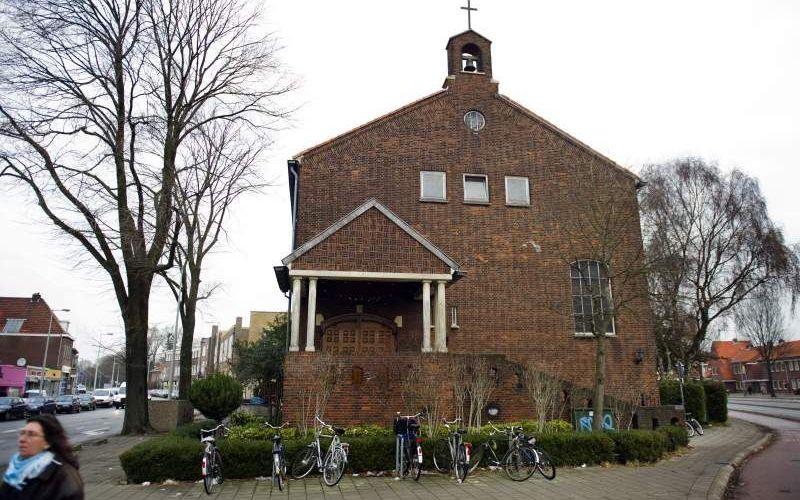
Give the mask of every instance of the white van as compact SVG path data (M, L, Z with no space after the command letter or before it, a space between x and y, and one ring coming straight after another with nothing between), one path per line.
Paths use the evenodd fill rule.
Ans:
M125 408L126 404L126 382L122 382L117 389L117 393L112 398L114 408L117 409L121 408Z
M110 389L96 389L93 393L97 407L108 407L112 406L113 402L113 398L114 392Z

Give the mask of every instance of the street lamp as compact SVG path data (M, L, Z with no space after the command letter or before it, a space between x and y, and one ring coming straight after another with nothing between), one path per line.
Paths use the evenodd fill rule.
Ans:
M40 379L40 383L39 387L40 391L44 389L44 378L46 375L46 363L51 331L52 323L55 312L70 312L70 309L57 309L55 310L51 309L50 314L48 330L45 347L43 360L42 365L42 376Z
M95 367L95 371L93 385L93 391L96 390L96 387L99 364L99 358L101 346L102 341L98 340L98 348L96 358ZM115 334L113 333L104 333L106 334L101 334L101 338L103 336L112 336Z

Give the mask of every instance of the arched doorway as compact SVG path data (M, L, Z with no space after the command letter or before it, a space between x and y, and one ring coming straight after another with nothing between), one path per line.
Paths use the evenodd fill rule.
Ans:
M376 354L396 351L396 325L392 322L379 316L368 314L347 314L332 318L323 324L322 351L334 354Z

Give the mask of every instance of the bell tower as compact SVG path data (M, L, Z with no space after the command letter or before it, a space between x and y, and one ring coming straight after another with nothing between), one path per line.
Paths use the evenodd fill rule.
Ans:
M448 60L448 76L457 76L461 74L468 74L483 75L488 79L492 79L491 52L491 41L471 29L450 38L446 47Z

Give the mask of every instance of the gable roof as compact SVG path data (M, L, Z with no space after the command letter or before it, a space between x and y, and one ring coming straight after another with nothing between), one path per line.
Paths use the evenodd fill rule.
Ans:
M489 43L492 43L489 39L477 32L471 29L469 29L457 34L450 37L446 46L448 50L451 44L455 39L460 38L467 34L471 34L480 38Z
M712 354L719 358L732 359L741 351L750 348L750 341L713 341L712 343L711 350Z
M441 250L390 210L374 198L371 198L348 214L337 221L314 237L307 241L282 260L283 265L288 265L330 237L345 226L363 214L368 210L374 208L382 213L393 223L412 238L442 261L454 271L459 270L459 265Z
M54 335L63 334L67 333L62 328L57 316L52 311L45 301L37 294L31 297L0 297L0 332L4 328L8 319L20 319L24 320L18 332L22 334L29 333L46 334L49 328L50 333ZM50 324L51 314L53 319L52 324Z

